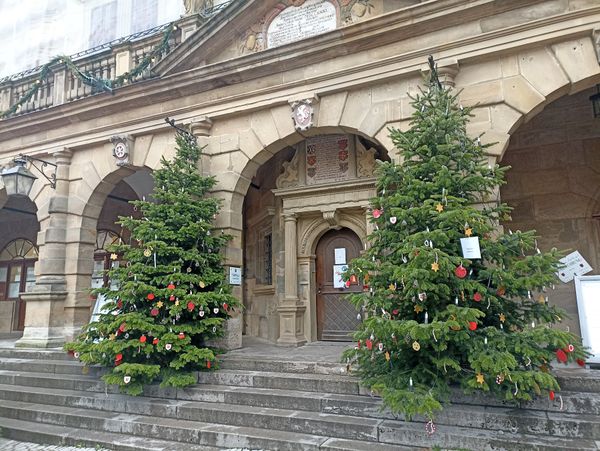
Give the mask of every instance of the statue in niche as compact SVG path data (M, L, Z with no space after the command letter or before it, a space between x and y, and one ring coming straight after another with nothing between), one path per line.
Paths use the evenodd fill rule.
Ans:
M299 182L299 171L298 173L299 154L298 150L296 150L292 159L288 162L283 162L283 173L277 178L276 183L276 188L286 188L298 186Z
M373 177L376 166L376 161L375 157L377 152L375 148L366 149L359 140L356 147L357 153L357 177Z
M201 12L208 8L213 7L213 0L184 0L185 16L196 14Z

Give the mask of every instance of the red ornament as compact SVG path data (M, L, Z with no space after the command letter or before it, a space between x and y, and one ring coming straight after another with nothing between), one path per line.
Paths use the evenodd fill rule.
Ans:
M477 329L477 322L474 321L470 321L469 324L469 330L473 331Z
M229 306L228 305L227 303L223 303L223 308L226 312L227 311Z
M152 308L150 312L150 315L153 316L158 316L159 312L160 311L156 308Z
M158 338L154 338L152 342L153 345L157 345L159 341L159 340Z
M174 295L170 295L169 300L171 301L175 301L176 299L176 297Z
M375 209L372 214L375 219L378 219L381 215L383 210Z
M206 365L209 370L211 367L211 361L207 361Z
M394 316L398 315L399 311L398 309L394 309L392 312L392 313Z
M350 284L356 284L358 283L358 279L357 279L356 275L353 274L351 275L349 280Z
M118 299L117 302L117 307L120 309L124 308L123 307L123 303L121 299Z
M460 266L455 269L455 274L458 278L462 279L466 277L467 273L467 272L466 268L462 266L462 263Z
M145 343L147 341L147 337L144 335L142 335L139 340L141 344L142 343Z
M567 356L565 352L561 349L558 349L556 352L556 357L558 361L562 363L566 363L567 361Z
M348 279L345 283L346 288L349 288L351 285L350 279L349 281Z
M153 300L155 297L156 296L152 293L150 293L147 295L147 299L149 300Z
M478 292L476 292L473 296L473 300L476 302L480 302L482 299L482 295Z
M580 366L583 367L585 367L585 361L581 359L576 359L576 363Z
M552 401L554 401L555 397L555 392L551 390L550 392L549 390L549 399Z
M178 335L179 340L180 339L184 339L185 338L185 334L182 332L181 331Z
M170 283L167 287L167 289L172 290L176 289L175 288L175 285L172 283Z
M119 332L124 332L126 328L126 324L124 321L119 327Z
M362 341L360 340L358 340L357 347L357 349L361 349Z
M187 305L187 309L191 312L195 308L195 304L194 303L190 301Z
M115 357L115 361L117 361L117 362L122 360L123 356L121 353L117 354Z
M373 343L372 340L368 339L366 341L366 346L368 350L372 350Z

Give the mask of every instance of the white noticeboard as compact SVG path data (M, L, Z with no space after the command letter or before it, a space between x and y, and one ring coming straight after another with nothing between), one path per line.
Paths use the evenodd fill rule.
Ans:
M560 280L564 283L568 283L576 276L581 276L592 271L592 268L589 264L578 251L574 251L563 258L559 260L564 266L560 268L557 274Z
M242 277L241 272L241 268L239 267L230 267L229 276L229 283L232 285L241 285Z
M575 283L579 318L583 345L589 348L592 355L587 360L588 363L600 363L600 321L597 320L600 318L600 276L575 276Z
M344 248L335 248L334 251L335 264L338 265L342 264L346 264L346 249Z
M481 253L480 248L479 237L469 237L465 238L460 238L463 255L464 258L469 259L481 259Z
M347 270L347 265L343 264L345 265L333 265L333 287L336 288L345 288L346 284L342 277L342 273Z

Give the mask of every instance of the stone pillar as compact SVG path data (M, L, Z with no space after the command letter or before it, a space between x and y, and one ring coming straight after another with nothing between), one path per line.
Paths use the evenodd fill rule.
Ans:
M284 299L279 303L278 309L280 320L280 336L277 343L282 346L300 346L306 343L306 339L304 335L304 326L303 322L306 306L301 303L298 296L297 239L297 219L295 214L291 213L284 213L285 272L285 282Z
M56 188L49 202L48 209L48 218L40 224L41 230L38 235L39 257L36 266L36 285L32 291L21 295L26 304L25 328L22 338L16 342L15 347L36 347L41 348L61 346L65 342L64 329L65 322L64 309L67 292L65 274L65 245L68 214L69 169L72 153L68 148L55 153L57 167L56 172Z

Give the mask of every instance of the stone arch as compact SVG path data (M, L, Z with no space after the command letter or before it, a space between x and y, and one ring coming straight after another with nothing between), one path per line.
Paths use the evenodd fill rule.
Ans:
M302 233L299 238L300 245L298 251L298 257L307 257L314 255L319 239L327 232L333 229L346 228L352 230L359 238L363 244L366 243L367 231L366 222L357 220L355 216L342 215L336 226L333 226L323 218L316 218L306 225Z
M488 149L489 155L498 160L502 158L508 147L510 138L521 124L529 121L538 114L549 104L563 95L576 93L586 89L600 82L600 68L596 46L591 36L585 36L539 46L521 49L515 53L490 56L483 60L467 60L460 63L460 70L455 78L457 89L461 90L460 99L465 106L473 106L473 117L467 131L474 137L483 133L482 143L498 143Z

